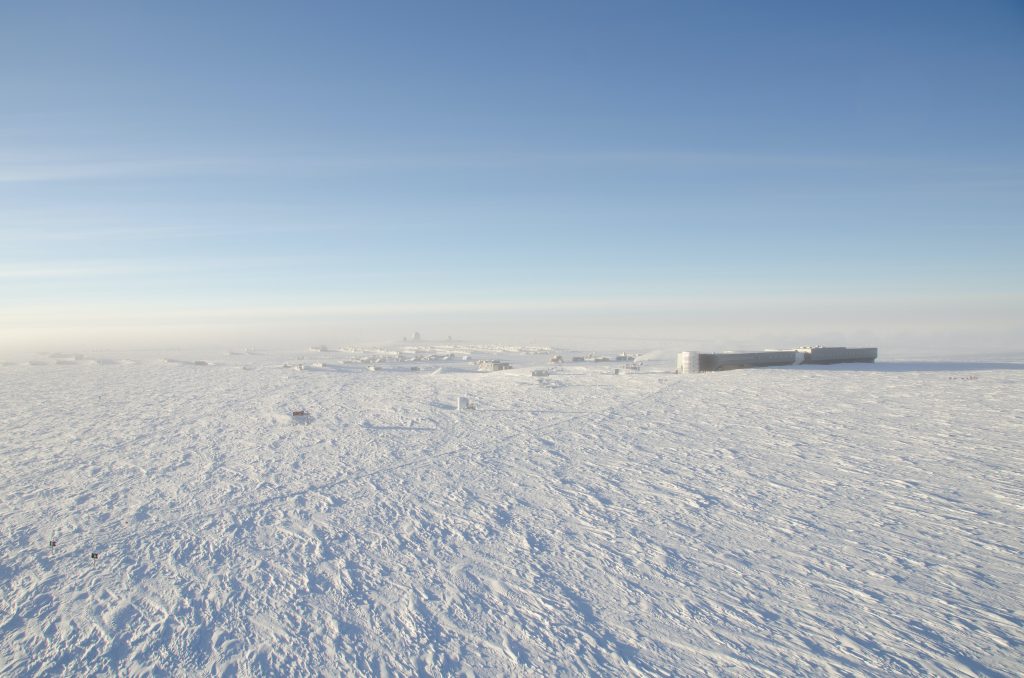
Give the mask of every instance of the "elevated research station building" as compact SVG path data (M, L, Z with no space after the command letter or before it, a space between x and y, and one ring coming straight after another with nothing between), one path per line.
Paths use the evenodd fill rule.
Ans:
M680 352L677 357L677 373L709 372L761 367L807 364L874 363L877 358L878 348L812 347L805 347L789 350L769 350L745 353L731 352L718 353Z

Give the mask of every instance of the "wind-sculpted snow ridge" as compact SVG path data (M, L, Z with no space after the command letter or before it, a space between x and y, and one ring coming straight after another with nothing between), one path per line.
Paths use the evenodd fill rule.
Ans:
M0 381L0 547L0 674L344 674L943 675L1015 676L1024 673L1024 473L1020 453L1024 430L1024 372L1007 366L969 373L932 370L793 368L692 375L656 371L614 376L607 365L566 366L539 380L521 368L499 373L273 369L292 356L222 354L123 364L110 360L73 366L5 366ZM546 355L505 356L518 368L546 364ZM457 395L466 395L477 409L456 411Z

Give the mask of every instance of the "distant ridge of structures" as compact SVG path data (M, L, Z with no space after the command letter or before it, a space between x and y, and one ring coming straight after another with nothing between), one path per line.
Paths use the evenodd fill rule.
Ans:
M677 357L677 373L707 372L762 367L808 364L867 363L874 363L878 354L878 348L810 347L806 346L791 350L767 350L759 352L741 353L730 352L718 353L680 352Z

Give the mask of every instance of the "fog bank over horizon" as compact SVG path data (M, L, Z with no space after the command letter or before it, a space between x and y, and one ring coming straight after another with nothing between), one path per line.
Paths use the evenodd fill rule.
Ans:
M1009 297L1000 301L967 299L936 301L909 300L841 301L762 300L755 305L729 300L682 303L641 303L625 299L608 302L495 303L491 310L480 305L344 307L143 309L127 310L87 308L8 310L0 321L0 356L9 359L36 353L141 350L301 349L312 345L385 344L401 342L419 332L424 342L464 342L509 343L597 350L640 350L651 349L721 351L815 344L880 347L882 358L1011 354L1024 351L1024 302Z

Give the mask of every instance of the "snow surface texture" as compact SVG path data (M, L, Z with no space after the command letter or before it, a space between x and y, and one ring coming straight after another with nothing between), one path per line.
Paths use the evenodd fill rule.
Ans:
M612 364L568 363L541 380L530 376L548 354L497 349L483 356L508 360L518 369L488 374L442 349L414 372L393 353L361 356L379 367L373 373L349 354L290 356L249 354L44 360L0 367L0 529L0 674L168 672L172 674L563 674L1020 675L1024 672L1024 467L1024 371L1013 365L876 365L784 368L690 375L668 374L669 363L644 366L639 374L613 375ZM475 410L455 410L457 396L467 395Z

